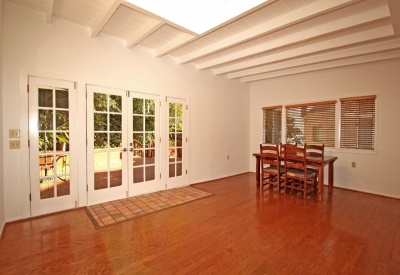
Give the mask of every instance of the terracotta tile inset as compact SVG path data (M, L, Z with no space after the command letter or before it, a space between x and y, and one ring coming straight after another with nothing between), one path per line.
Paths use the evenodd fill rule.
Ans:
M182 187L138 196L100 204L86 207L86 212L96 228L100 228L128 220L145 215L163 210L183 204L199 199L211 196L213 194L193 187L185 186L187 187Z

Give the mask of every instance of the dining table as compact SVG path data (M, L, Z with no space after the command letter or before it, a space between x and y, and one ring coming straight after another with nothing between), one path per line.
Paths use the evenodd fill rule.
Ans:
M325 156L327 155L322 156L306 155L307 163L308 164L313 166L318 167L318 201L322 202L324 193L324 167L328 165L328 194L332 194L334 181L334 163L338 157L334 156ZM261 162L260 153L255 153L252 155L256 157L256 177L257 185L259 188L261 176Z

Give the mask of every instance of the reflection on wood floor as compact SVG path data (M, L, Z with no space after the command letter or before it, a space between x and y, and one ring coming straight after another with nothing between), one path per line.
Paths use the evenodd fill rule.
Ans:
M195 187L214 194L214 196L147 215L98 230L94 227L83 208L6 224L0 242L0 274L212 274L400 274L400 200L334 188L332 195L324 194L323 202L317 202L316 196L303 200L300 194L279 194L275 188L261 190L256 185L254 172L199 184Z

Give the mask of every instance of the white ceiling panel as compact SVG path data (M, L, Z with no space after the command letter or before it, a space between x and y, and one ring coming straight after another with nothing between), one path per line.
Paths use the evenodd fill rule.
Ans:
M60 18L90 28L94 38L101 32L126 41L126 47L142 46L153 50L155 58L167 55L174 57L178 64L192 63L200 70L210 69L214 74L225 75L230 79L239 79L244 82L248 82L315 70L360 64L364 62L374 62L392 57L397 58L400 38L400 5L398 0L271 0L202 35L196 35L177 25L122 0L6 0L44 13L46 22L51 24L54 17Z

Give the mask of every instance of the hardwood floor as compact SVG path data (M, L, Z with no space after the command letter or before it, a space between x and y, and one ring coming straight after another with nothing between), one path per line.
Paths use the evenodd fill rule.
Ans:
M216 195L105 228L96 230L83 209L74 210L33 219L6 224L0 244L0 274L29 274L33 273L50 274L400 274L400 200L371 195L334 188L331 197L325 192L323 203L316 202L316 196L304 201L301 195L279 194L276 189L260 191L256 187L254 174L249 173L194 186Z

